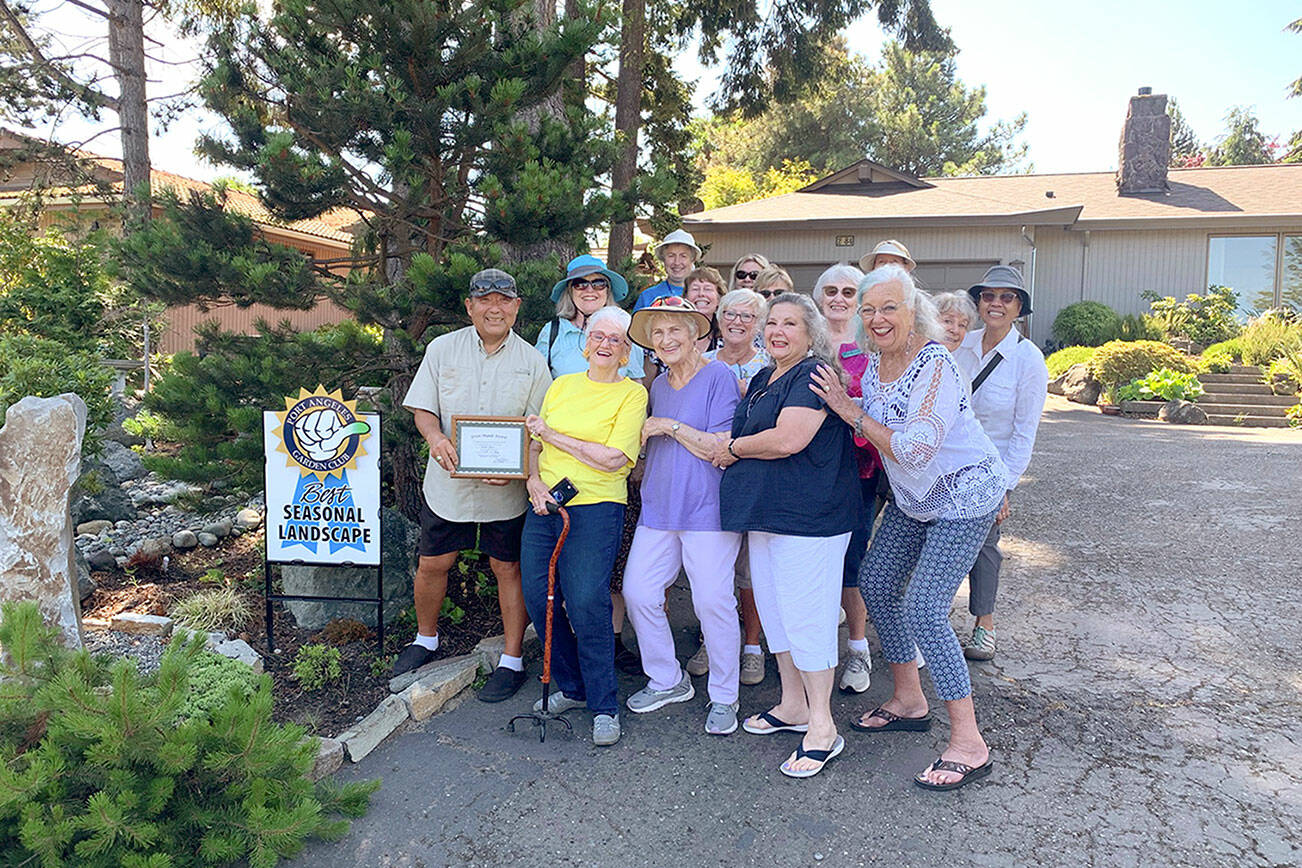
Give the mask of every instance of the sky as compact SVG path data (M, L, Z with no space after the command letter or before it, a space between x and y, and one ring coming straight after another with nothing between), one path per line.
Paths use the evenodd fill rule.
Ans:
M1283 141L1302 126L1302 97L1286 100L1286 88L1302 74L1302 34L1287 33L1284 26L1302 15L1302 6L1281 0L1248 0L1234 4L1204 0L1101 0L1071 4L1046 0L931 0L934 14L960 48L957 65L960 78L969 86L985 86L990 119L1008 119L1024 111L1029 117L1024 137L1035 172L1108 171L1116 166L1117 144L1129 97L1142 85L1174 97L1200 139L1208 142L1223 132L1225 115L1231 106L1250 106L1260 119L1262 131ZM193 144L200 131L220 128L212 117L195 108L158 133L150 144L155 167L206 180L231 171L201 162L193 153ZM185 63L196 52L180 38L167 38L162 52L174 65L154 65L151 95L184 90L194 73ZM874 59L884 38L871 13L847 30L850 47ZM37 10L52 10L64 31L87 30L83 14L57 0L38 0ZM675 64L681 73L698 80L697 94L708 94L718 71L702 69L688 53ZM95 133L96 125L67 117L54 133L62 141L83 141ZM109 156L121 155L114 134L94 138L87 149Z

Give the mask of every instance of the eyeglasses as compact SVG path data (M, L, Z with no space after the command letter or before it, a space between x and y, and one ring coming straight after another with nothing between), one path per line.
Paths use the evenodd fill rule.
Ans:
M728 310L720 314L721 319L727 321L732 321L747 324L754 322L757 318L756 314L745 313L737 311Z
M1018 298L1017 294L1013 292L1006 292L998 293L989 290L980 292L980 301L987 303L991 303L997 300L1005 304L1009 304Z
M734 277L738 280L755 280L758 276L760 272L757 270L753 271L739 270L734 271Z
M879 308L875 308L866 305L859 308L859 315L865 319L870 319L879 313L885 316L890 316L898 312L900 305L892 303Z
M839 294L848 299L854 298L857 292L857 288L853 286L838 287L833 285L828 285L823 287L823 292L826 298L834 298Z
M592 332L587 336L587 340L594 343L599 344L605 343L614 346L618 346L624 342L624 336L617 334L607 334L596 332Z
M571 282L570 287L576 290L597 290L604 291L609 289L610 285L609 281L603 278L588 280L577 279Z

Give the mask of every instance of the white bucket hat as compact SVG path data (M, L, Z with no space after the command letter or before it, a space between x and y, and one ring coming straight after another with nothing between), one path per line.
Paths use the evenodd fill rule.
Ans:
M917 266L906 246L900 242L892 239L883 241L877 244L875 248L869 253L860 258L859 262L861 270L866 273L872 270L874 261L877 255L882 254L897 256L905 260L909 271Z
M680 228L669 233L654 247L653 252L657 258L661 258L661 251L667 246L673 244L681 244L690 247L694 252L694 258L698 260L701 256L702 252L691 234Z

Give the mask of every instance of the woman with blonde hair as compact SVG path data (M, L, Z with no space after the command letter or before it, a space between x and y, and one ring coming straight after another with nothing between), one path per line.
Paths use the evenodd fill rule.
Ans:
M770 260L761 254L749 253L738 259L729 278L728 290L733 291L737 289L751 289L760 272L771 266Z
M751 289L759 294L767 301L780 294L794 292L794 284L788 272L779 266L771 265L760 271Z

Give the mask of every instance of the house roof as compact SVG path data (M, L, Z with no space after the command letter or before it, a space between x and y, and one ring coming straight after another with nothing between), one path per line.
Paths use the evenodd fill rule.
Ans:
M234 188L226 188L226 208L247 217L264 226L280 228L348 245L353 241L353 234L348 230L362 220L356 211L344 208L333 209L310 219L291 221L281 220L269 211L256 196ZM93 180L81 185L45 187L42 192L48 197L75 196L94 198L102 195L102 188L95 183L106 184L113 195L120 195L123 187L122 160L69 148L69 154L91 165ZM213 184L157 169L151 169L151 191L156 195L168 190L181 194L189 192L214 192ZM30 139L20 134L0 130L0 149L14 146ZM26 185L7 188L0 182L0 201L26 191Z
M1285 217L1302 219L1302 164L1288 164L1168 170L1169 193L1118 195L1114 172L919 178L923 186L887 178L862 180L855 164L796 192L701 212L684 217L686 228L817 222L902 222L939 225L988 223L1092 226L1196 220L1230 222Z

